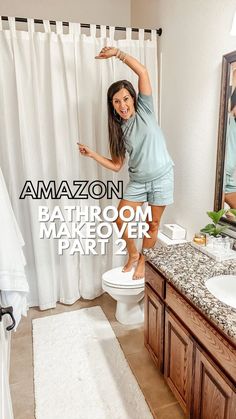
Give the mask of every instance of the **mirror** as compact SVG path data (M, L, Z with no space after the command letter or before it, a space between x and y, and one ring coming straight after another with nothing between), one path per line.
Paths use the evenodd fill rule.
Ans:
M236 51L223 55L222 70L220 105L219 127L218 142L217 161L216 174L215 195L214 210L217 211L222 208L228 209L232 208L236 209ZM227 212L225 216L221 218L222 223L228 224L230 228L236 231L236 216L229 212Z

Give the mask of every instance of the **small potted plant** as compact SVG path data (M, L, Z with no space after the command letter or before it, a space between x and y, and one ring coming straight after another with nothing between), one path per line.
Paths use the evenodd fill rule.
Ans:
M236 209L222 209L218 211L208 211L207 213L213 222L210 223L200 230L203 233L209 234L211 236L217 237L221 236L223 231L228 227L226 226L219 226L218 224L220 220L225 214L229 214L234 217L236 216Z
M221 255L228 252L233 244L233 239L227 236L222 237L222 234L227 227L228 226L221 226L218 224L220 220L223 215L229 215L230 212L230 217L236 217L236 209L222 209L218 211L211 211L207 212L208 216L211 218L212 222L208 224L203 228L202 227L201 232L205 234L205 244L209 248L213 248L215 254L219 254Z

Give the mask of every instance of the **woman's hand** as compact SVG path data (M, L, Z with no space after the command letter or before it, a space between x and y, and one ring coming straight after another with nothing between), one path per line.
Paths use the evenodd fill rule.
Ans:
M110 57L116 56L118 50L116 49L118 48L112 47L104 46L106 47L103 47L99 54L96 56L94 57L97 59L105 59L112 58Z
M79 150L80 154L87 157L91 157L91 159L94 155L94 152L88 147L85 145L78 143L77 143Z

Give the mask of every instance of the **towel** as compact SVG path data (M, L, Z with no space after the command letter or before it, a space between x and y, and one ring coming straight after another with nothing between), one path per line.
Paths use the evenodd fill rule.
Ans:
M13 211L7 189L2 172L0 167L0 289L2 306L13 306L13 314L16 321L16 328L18 325L22 315L27 315L27 295L29 291L29 288L24 269L26 262L22 248L24 245L24 241L22 236Z
M6 320L6 316L2 317L2 322L0 322L0 378L1 376L0 383L0 419L14 419L10 390L9 379L10 352L11 334L6 331L7 324Z

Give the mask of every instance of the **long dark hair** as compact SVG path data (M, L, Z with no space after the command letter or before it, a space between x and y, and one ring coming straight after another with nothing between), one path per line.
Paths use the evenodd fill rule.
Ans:
M109 144L111 156L112 158L116 159L121 157L123 159L125 156L125 140L121 126L122 120L115 112L112 101L114 95L123 88L127 89L134 101L134 107L136 112L137 106L137 99L135 90L133 86L129 81L125 80L121 80L112 84L109 88L107 93L108 115Z

